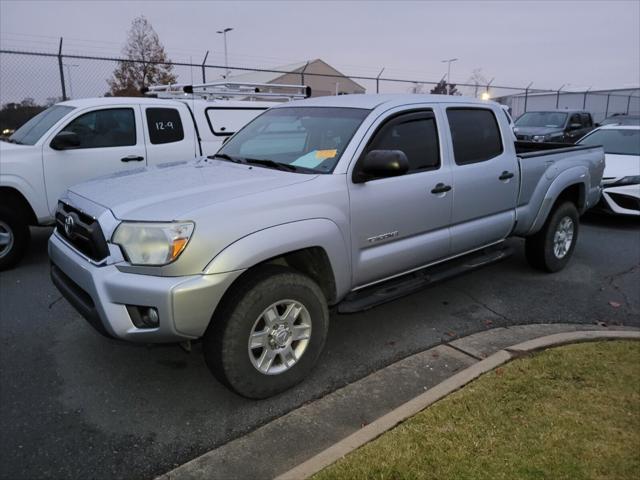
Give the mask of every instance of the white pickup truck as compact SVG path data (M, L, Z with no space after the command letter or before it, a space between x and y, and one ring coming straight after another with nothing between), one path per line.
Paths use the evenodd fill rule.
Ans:
M165 98L119 98L113 97L72 100L56 104L25 123L6 141L0 142L0 271L13 267L24 254L30 239L29 226L53 224L58 199L70 186L96 177L184 160L215 153L225 139L259 114L274 104L273 100L302 98L309 94L305 86L283 85L268 85L269 91L259 84L216 83L190 86L166 86L152 87L150 93ZM253 101L257 98L272 101Z

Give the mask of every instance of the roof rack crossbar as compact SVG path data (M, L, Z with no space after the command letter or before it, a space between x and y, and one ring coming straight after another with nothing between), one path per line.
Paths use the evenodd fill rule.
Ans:
M289 84L279 84L244 82L237 82L224 80L199 84L187 84L181 83L149 86L142 89L142 94L158 96L164 98L184 97L186 94L208 99L231 97L268 98L295 99L308 98L311 94L311 88L305 85Z

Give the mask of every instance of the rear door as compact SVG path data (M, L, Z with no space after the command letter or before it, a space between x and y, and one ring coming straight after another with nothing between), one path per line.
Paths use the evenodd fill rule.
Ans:
M43 167L49 211L54 214L58 200L68 187L90 179L124 170L131 170L145 166L145 156L146 156L140 111L137 105L131 104L85 110L80 112L67 123L53 131L49 138L43 143ZM51 142L55 136L62 131L76 132L81 142L79 146L62 150L51 149Z
M198 154L194 129L192 120L184 106L177 107L173 106L153 106L141 105L145 127L145 139L148 165L155 165L170 162L192 160Z
M451 230L451 240L452 254L457 255L504 239L512 230L515 220L515 208L518 194L519 174L514 146L510 136L502 137L501 132L508 128L504 116L494 109L476 106L447 107L446 114L450 129L451 150L454 161L453 170L453 200Z
M398 112L378 121L372 128L374 132L360 156L360 160L371 150L403 150L410 162L410 171L402 176L369 180L365 183L353 183L352 176L348 176L351 218L354 285L361 286L400 274L446 257L449 252L449 224L451 212L451 193L442 187L439 192L436 187L451 186L451 171L443 153L443 139L434 110L425 108L408 112Z

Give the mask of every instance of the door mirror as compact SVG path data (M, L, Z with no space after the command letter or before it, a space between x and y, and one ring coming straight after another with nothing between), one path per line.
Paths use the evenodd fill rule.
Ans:
M354 183L363 183L371 179L390 177L402 175L408 172L409 168L409 163L406 154L400 150L372 150L366 154L355 173L354 178Z
M79 147L81 145L81 141L79 135L74 132L68 131L62 131L55 136L50 145L52 149L57 150L62 150Z

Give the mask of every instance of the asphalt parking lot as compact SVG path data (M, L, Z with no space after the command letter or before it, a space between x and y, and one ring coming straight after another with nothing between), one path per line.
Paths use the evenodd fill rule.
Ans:
M326 351L311 378L292 390L266 401L251 401L238 397L217 383L206 369L198 344L189 355L177 346L136 346L109 341L95 333L57 292L49 280L46 244L50 229L34 229L34 241L28 258L18 269L0 274L0 475L5 479L66 478L150 478L254 429L280 415L407 356L456 337L498 326L534 323L577 323L640 326L640 223L604 217L588 217L583 225L573 260L567 269L552 276L531 270L524 261L521 239L509 240L515 251L510 259L361 314L333 315Z

